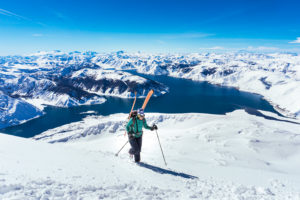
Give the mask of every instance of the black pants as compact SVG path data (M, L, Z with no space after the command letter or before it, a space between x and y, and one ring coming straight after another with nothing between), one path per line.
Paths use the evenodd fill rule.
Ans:
M133 137L135 138L133 138L129 139L129 142L131 146L131 150L130 148L129 153L134 155L135 161L136 162L140 162L140 155L142 144L142 136L138 138Z

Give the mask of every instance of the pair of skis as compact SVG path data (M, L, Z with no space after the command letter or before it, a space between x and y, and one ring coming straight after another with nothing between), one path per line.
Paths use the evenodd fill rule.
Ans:
M148 93L145 99L143 104L142 108L144 111L150 99L154 92L152 88ZM131 109L130 114L131 114L133 110L135 105L137 95L136 97L136 93L137 94L135 91L135 98Z
M142 106L142 109L144 109L144 111L150 99L154 92L152 88L148 93L146 97ZM135 105L137 96L137 92L135 92L135 96L133 104L130 112L128 117L128 121L129 121L131 113L132 113ZM127 141L122 147L115 155L115 156L119 156L118 155L126 145L129 141L127 139ZM124 136L125 136L127 132L126 133L126 129L125 132Z
M143 104L142 108L144 111L150 99L154 92L152 88L148 93L145 99ZM131 112L132 114L135 105L137 96L137 92L135 92L135 96L134 101L132 106L128 117L128 121L127 122L130 120ZM126 134L126 129L124 135L125 136Z

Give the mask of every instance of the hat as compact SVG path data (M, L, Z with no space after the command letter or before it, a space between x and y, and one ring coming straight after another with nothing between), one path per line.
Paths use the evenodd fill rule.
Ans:
M145 109L142 108L138 109L138 110L137 114L143 116L145 116L144 111L144 110Z

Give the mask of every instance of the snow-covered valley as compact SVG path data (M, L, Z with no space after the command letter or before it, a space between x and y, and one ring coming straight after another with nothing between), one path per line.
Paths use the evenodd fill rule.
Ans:
M299 170L300 164L299 157L300 149L299 120L287 120L272 113L261 111L264 115L277 120L271 120L248 114L242 109L223 115L199 114L194 113L184 114L170 114L150 113L146 115L148 124L156 123L159 127L158 132L168 165L164 166L162 157L155 132L145 131L143 136L142 159L146 164L139 166L129 161L127 145L118 158L114 155L128 139L124 135L124 122L127 116L123 114L116 114L105 117L101 116L89 116L82 121L73 123L47 131L31 139L26 139L0 134L0 157L2 161L0 165L0 199L156 199L300 199L300 175Z
M124 70L136 70L140 73L158 75L164 75L201 81L205 81L226 86L236 87L241 90L260 94L271 103L281 113L287 116L299 118L300 108L299 98L300 92L300 56L296 54L281 53L265 54L249 53L245 52L217 54L213 53L175 54L153 54L117 52L109 53L83 52L74 52L66 53L60 51L44 52L23 56L0 56L0 88L1 94L20 101L25 101L38 109L37 113L32 111L32 115L26 115L27 120L40 116L44 105L49 105L66 107L82 105L100 104L106 101L102 95L129 98L134 96L134 91L138 92L138 97L143 97L151 89L155 89L155 95L162 95L168 92L168 87L159 83L125 72ZM23 122L17 118L10 118L5 110L9 103L5 100L1 105L0 113L1 121L0 128L17 124ZM17 112L16 116L23 115Z

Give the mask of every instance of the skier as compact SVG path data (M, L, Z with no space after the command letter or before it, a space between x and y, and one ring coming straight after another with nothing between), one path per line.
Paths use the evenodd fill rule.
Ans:
M137 113L132 115L126 127L127 133L128 133L129 141L131 148L129 151L130 156L132 156L134 155L135 162L140 162L140 155L142 143L142 139L143 131L142 129L143 127L152 131L158 129L156 125L155 124L151 127L150 127L147 125L143 108L139 108L141 109L138 109Z

